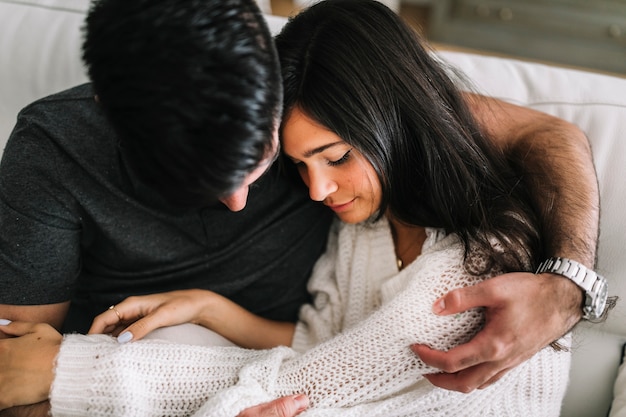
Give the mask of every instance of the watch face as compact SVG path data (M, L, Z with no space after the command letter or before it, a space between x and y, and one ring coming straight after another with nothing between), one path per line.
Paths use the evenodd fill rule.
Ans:
M601 318L605 310L608 296L608 285L606 280L599 280L597 283L596 295L592 301L590 316L591 319L597 319Z
M602 284L598 292L598 295L596 300L597 304L597 311L602 312L604 312L604 308L605 309L608 296L608 286L606 281L602 281Z

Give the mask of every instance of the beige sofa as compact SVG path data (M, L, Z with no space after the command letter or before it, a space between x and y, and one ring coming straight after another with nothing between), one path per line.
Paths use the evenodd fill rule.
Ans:
M626 336L626 219L625 211L626 205L626 79L616 78L522 62L460 53L442 53L442 57L465 71L479 88L487 94L554 114L577 124L588 134L593 146L601 190L602 212L598 271L609 279L611 294L621 296L622 300L606 323L598 325L580 324L574 334L574 354L570 385L561 415L571 417L590 417L607 416L612 405L611 416L626 416L626 369L620 368ZM81 27L88 0L0 0L0 149L3 148L20 108L37 98L82 82L86 79L80 60ZM277 32L285 20L281 18L268 16L272 29Z

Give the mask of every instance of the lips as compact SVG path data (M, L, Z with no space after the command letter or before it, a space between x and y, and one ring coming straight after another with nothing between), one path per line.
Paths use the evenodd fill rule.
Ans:
M347 210L351 208L355 200L354 199L346 203L338 204L326 204L330 209L337 213L339 213Z

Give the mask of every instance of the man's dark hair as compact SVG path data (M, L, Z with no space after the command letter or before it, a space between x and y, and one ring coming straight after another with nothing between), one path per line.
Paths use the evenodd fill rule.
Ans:
M87 17L84 32L83 59L102 108L119 136L124 157L138 176L148 185L156 189L175 205L198 206L212 203L236 190L245 178L273 149L272 137L280 116L282 90L278 60L271 35L255 0L98 0L93 3Z

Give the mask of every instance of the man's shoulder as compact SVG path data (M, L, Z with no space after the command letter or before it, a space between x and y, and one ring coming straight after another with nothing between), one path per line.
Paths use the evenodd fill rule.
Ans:
M105 123L101 110L96 102L91 84L87 83L64 90L39 99L24 107L18 114L16 128L26 126L42 130L53 135L57 130L65 135L77 129L82 129L84 124Z
M109 172L118 164L118 156L117 139L98 105L95 101L91 84L83 84L40 99L27 106L19 113L15 127L8 140L4 151L2 164L4 169L14 168L21 175L23 170L38 169L59 174L64 171L67 175L82 175L86 172L94 174Z
M26 106L18 115L16 127L13 133L17 133L15 140L22 141L53 142L59 147L70 151L75 148L83 155L88 150L84 147L95 147L100 148L102 144L100 139L110 142L112 131L101 110L96 102L91 84L87 83L42 98Z
M20 113L27 113L31 111L36 111L42 107L60 105L67 105L73 103L77 104L84 100L93 100L95 96L91 83L87 83L78 85L52 94L38 99L26 106Z

